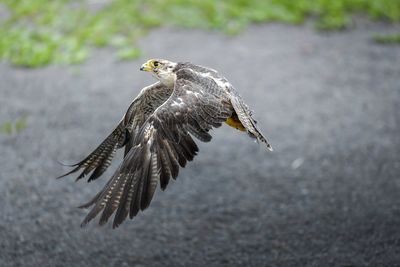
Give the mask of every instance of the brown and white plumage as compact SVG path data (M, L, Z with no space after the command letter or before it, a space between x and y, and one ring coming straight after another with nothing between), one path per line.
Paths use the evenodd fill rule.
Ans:
M81 207L93 207L81 224L84 225L101 213L100 224L104 224L115 213L113 227L117 227L128 217L133 218L139 211L147 209L159 182L162 190L166 188L171 178L175 179L178 175L180 167L183 167L197 155L198 148L192 137L205 142L211 141L210 129L220 127L224 121L229 125L238 129L246 131L250 136L265 144L268 149L272 150L266 139L257 128L256 123L252 116L251 111L228 81L214 70L189 63L176 63L165 60L150 60L142 66L141 70L150 72L160 81L152 85L144 88L139 95L132 103L116 128L93 152L82 161L75 165L74 169L63 176L82 170L77 180L92 172L88 181L96 179L108 168L117 149L125 146L125 153L123 161L106 185L94 198Z

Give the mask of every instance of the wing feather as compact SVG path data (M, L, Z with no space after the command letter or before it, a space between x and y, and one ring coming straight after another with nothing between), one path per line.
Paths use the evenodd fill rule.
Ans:
M171 169L171 164L172 164L166 151L164 150L160 147L160 151L159 154L161 165L160 184L162 190L165 190L168 184L171 177L173 177Z
M210 141L211 137L208 131L214 127L218 127L234 112L226 96L215 89L209 90L210 82L204 83L193 70L178 71L174 91L167 101L158 108L146 121L141 128L125 157L122 163L103 190L90 203L94 206L82 223L87 223L95 217L102 211L100 218L100 224L106 223L115 211L113 227L119 226L127 217L133 218L139 211L148 208L159 182L163 191L167 186L171 177L175 179L179 172L179 167L185 167L188 161L192 161L198 151L198 147L190 134L202 141Z
M77 166L69 172L56 178L61 178L76 172L83 168L83 170L76 180L78 180L84 177L92 171L96 172L96 174L88 180L93 180L100 176L109 166L114 155L117 147L122 141L125 137L125 131L122 129L124 128L122 120L118 125L108 137L92 152L83 160L71 166Z
M248 134L252 137L255 138L266 145L267 149L271 151L273 150L271 146L266 138L261 132L258 128L255 121L252 117L252 113L248 107L243 102L239 96L238 95L234 97L233 97L231 101L240 121L246 129Z
M80 180L92 172L92 173L87 182L89 182L98 178L104 173L111 164L112 161L118 148L121 148L125 146L125 155L129 152L135 141L135 139L140 129L146 120L154 111L156 109L168 99L171 94L173 89L169 88L158 82L142 89L141 93L135 98L128 108L124 116L121 120L118 125L106 139L84 159L76 164L72 165L75 168L65 174L58 177L60 178L82 170L76 180Z

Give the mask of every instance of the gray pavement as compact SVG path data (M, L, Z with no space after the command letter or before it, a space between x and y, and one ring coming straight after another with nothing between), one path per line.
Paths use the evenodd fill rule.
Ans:
M308 26L298 27L271 24L253 26L239 36L233 37L197 30L158 29L139 42L145 56L136 62L116 62L111 49L99 50L86 64L66 67L54 66L31 70L13 68L4 63L0 64L0 123L28 113L28 128L16 135L0 135L0 266L400 266L400 47L373 44L371 34L398 31L398 26L362 23L353 29L344 32L318 33ZM114 231L110 225L100 227L93 223L82 229L78 226L87 211L75 208L99 191L117 165L117 161L103 178L93 183L74 182L74 176L55 181L56 176L68 171L56 161L72 163L81 159L103 139L114 126L140 89L154 80L149 75L138 71L140 65L146 58L159 57L177 61L190 61L217 69L231 81L254 111L259 123L276 151L270 153L243 134L225 126L215 130L212 143L200 144L200 153L164 192L158 191L149 209Z

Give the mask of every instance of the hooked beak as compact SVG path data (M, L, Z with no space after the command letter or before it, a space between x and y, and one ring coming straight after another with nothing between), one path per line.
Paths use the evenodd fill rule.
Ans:
M150 66L149 62L144 63L141 67L140 70L141 71L145 71L149 72L152 71L152 67Z

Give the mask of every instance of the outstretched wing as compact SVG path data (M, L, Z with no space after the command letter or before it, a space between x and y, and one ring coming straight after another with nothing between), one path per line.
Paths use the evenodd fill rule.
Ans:
M129 151L132 141L145 121L154 111L157 108L169 98L173 90L172 88L168 88L159 82L142 89L141 93L134 99L124 116L121 120L118 125L108 137L84 159L76 164L72 165L73 169L69 172L57 178L60 178L76 172L82 169L82 171L77 178L77 181L92 172L91 176L89 177L88 182L96 179L102 175L110 165L117 149L125 146L125 155Z
M208 131L213 127L219 127L234 111L226 93L211 79L197 74L189 69L182 69L177 72L177 77L174 90L170 98L149 117L140 129L132 147L115 173L101 191L88 203L81 207L87 207L94 205L84 220L82 225L86 224L101 212L100 224L106 223L111 215L115 212L113 227L120 225L128 215L131 219L141 210L146 209L149 205L159 181L163 191L171 178L177 178L179 167L184 167L187 161L191 161L198 152L198 148L190 134L203 141L211 141L211 136Z

